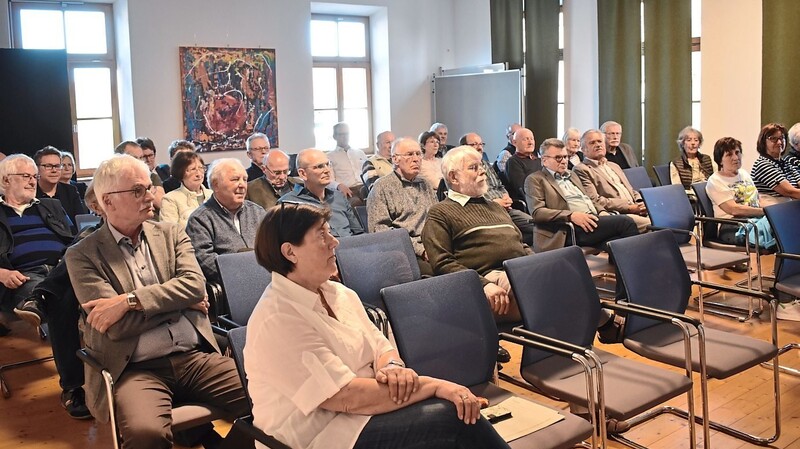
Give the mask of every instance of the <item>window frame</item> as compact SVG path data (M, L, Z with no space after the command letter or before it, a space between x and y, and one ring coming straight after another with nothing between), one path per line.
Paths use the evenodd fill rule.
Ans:
M117 71L115 36L113 17L113 5L103 3L86 3L80 4L68 3L24 1L10 1L11 37L11 48L22 48L22 26L20 16L20 11L33 9L65 12L70 11L95 11L104 13L106 34L106 53L80 54L67 53L67 67L68 73L73 145L73 154L76 160L76 175L81 178L93 176L95 168L79 168L81 164L80 149L78 143L78 120L76 106L74 68L106 68L110 70L111 102L111 116L97 118L111 118L114 143L121 141L118 88L116 75ZM113 147L108 149L109 155L113 152ZM66 35L65 37L65 52L66 50ZM87 120L92 118L82 118Z
M332 21L338 23L343 21L363 23L365 32L365 57L316 56L312 55L312 70L318 68L335 68L337 90L336 94L337 104L337 122L345 121L344 93L343 80L343 69L353 68L364 69L366 73L366 96L367 104L366 108L368 120L367 127L367 146L361 149L370 154L372 147L371 142L373 138L373 112L372 89L371 50L371 37L369 25L369 17L331 14L311 14L311 21L317 20L322 21ZM313 108L313 112L322 111L329 111L334 109L321 109Z

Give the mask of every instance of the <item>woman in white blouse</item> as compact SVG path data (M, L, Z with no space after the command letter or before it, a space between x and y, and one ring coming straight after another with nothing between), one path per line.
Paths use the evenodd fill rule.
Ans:
M206 171L205 165L202 159L196 152L181 152L176 154L171 165L171 173L174 178L181 180L181 186L177 189L169 192L163 198L160 213L160 221L179 223L180 227L185 227L191 213L209 198L213 192L209 189L205 188L202 184Z
M421 163L419 175L426 181L433 191L436 191L443 177L441 168L442 166L442 159L437 156L440 146L440 142L438 136L432 132L423 132L419 137L418 141L422 149L423 155Z
M337 271L334 249L339 245L328 226L329 210L311 206L282 203L268 211L258 230L255 245L257 262L272 272L272 279L249 320L244 352L249 392L252 399L254 425L295 449L308 448L340 449L385 447L387 440L394 447L437 448L509 448L480 413L480 400L465 387L444 380L418 375L412 369L406 368L397 351L368 318L356 293L329 278ZM449 436L450 443L443 443L441 435Z

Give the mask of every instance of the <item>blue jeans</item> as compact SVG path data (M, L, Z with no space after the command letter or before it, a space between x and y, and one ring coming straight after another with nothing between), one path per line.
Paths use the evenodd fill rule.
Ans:
M373 416L363 429L353 449L390 449L395 448L418 449L509 449L508 445L496 432L490 423L482 417L474 426L465 424L457 418L455 406L451 402L432 398L389 413Z

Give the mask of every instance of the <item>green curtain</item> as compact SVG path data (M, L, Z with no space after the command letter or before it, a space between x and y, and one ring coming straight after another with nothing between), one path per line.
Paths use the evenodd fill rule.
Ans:
M623 128L623 142L630 144L638 155L641 156L642 128L641 101L641 37L640 0L597 0L598 30L598 48L599 122L597 126L608 120L619 122Z
M525 74L526 96L524 108L526 126L532 130L538 143L549 137L556 137L557 129L557 101L559 49L558 44L558 30L559 0L525 0L526 70Z
M508 69L523 69L523 5L522 0L490 0L490 15L492 63L508 63Z
M797 44L793 39L797 34L797 25L800 21L800 10L797 0L763 0L762 75L762 92L761 123L779 122L788 127L800 121L800 84L797 79L797 75L800 71L800 60L797 56Z

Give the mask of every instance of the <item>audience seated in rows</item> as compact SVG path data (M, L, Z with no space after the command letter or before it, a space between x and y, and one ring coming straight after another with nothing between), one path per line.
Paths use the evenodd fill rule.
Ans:
M639 166L641 158L637 157L633 149L629 144L621 142L622 136L622 127L619 123L612 121L606 121L600 127L600 132L604 134L604 141L607 151L607 159L615 163L623 169Z
M66 151L61 151L61 159L62 165L60 182L72 185L77 188L81 200L83 201L88 187L86 183L77 181L76 170L77 165L76 165L75 160L72 154ZM86 205L85 200L83 205Z
M157 150L153 141L147 137L137 137L136 142L142 149L142 161L146 163L151 173L151 180L156 187L163 187L163 179L166 179L169 175L169 169L162 180L161 174L159 174L155 163Z
M179 152L195 152L196 150L194 144L186 140L179 139L172 141L168 148L168 152L170 159L170 163ZM180 186L181 180L176 178L171 174L168 178L163 180L163 188L166 194L179 188Z
M582 184L585 191L592 201L601 205L609 212L616 212L628 215L636 224L640 232L645 232L650 223L645 206L639 193L633 189L620 166L608 159L603 136L600 131L592 129L585 132L581 140L581 147L585 156L583 162L575 167L574 172Z
M574 128L568 128L565 132L562 138L562 141L565 145L569 157L568 162L568 170L573 170L575 166L576 166L582 162L584 158L584 154L581 150L581 135L578 129Z
M249 322L244 357L255 426L291 447L308 447L372 449L386 446L426 448L456 448L479 447L488 449L509 447L479 411L482 400L465 387L445 380L419 375L404 364L397 350L369 320L356 293L341 284L328 280L337 270L333 253L339 241L330 233L330 210L304 205L288 205L269 210L260 227L256 242L257 261L272 273L272 282L257 305Z
M361 190L364 186L361 176L364 164L367 160L367 156L362 150L351 147L349 143L350 129L347 123L341 122L333 125L333 138L337 144L334 150L327 153L332 171L331 182L332 187L339 190L350 202L352 206L365 205L366 194Z
M205 403L229 412L231 416L242 416L248 412L248 405L233 360L220 354L207 316L208 304L205 298L205 280L196 259L188 236L177 224L153 222L153 189L146 164L128 156L119 156L101 163L95 173L95 190L108 220L101 228L67 250L66 259L70 278L82 280L72 285L85 314L83 329L87 351L109 370L115 384L116 412L124 447L137 448L172 447L171 414L173 399ZM108 404L101 374L91 369L86 376L86 392L87 406L98 421L108 421Z
M429 131L421 133L418 139L419 146L422 152L422 157L420 169L420 176L434 191L438 188L442 178L442 161L441 156L436 156L442 153L440 151L441 146L439 138L435 133Z
M123 141L115 147L114 152L116 154L126 154L131 156L138 160L145 161L144 150L136 141ZM151 172L150 176L151 182L154 186L161 185L163 187L155 187L154 194L155 219L158 220L162 200L165 193L163 185L155 178L159 178L157 174Z
M298 174L303 180L305 184L295 186L294 190L280 198L279 202L302 203L311 204L320 207L327 207L331 209L330 224L332 234L337 237L361 234L364 232L352 206L343 193L332 186L333 179L331 166L327 154L317 149L304 149L297 156Z
M496 159L495 163L499 172L504 175L506 174L506 167L508 159L512 157L516 151L513 141L513 137L517 130L523 127L518 123L513 123L507 127L506 132L507 144L499 153Z
M72 223L73 231L77 230L75 223L75 215L88 213L76 187L69 184L65 184L61 182L62 158L61 152L52 146L47 146L37 151L34 155L34 160L38 168L38 180L36 188L36 198L46 198L58 200Z
M246 199L255 203L261 206L266 210L277 204L280 197L290 192L294 189L295 184L289 177L291 170L289 165L291 160L288 155L282 151L277 149L272 149L263 158L261 167L263 168L263 176L248 181L247 193Z
M181 180L181 187L166 194L163 198L160 213L160 221L177 223L185 229L190 214L208 199L213 192L203 186L203 180L205 176L206 168L203 160L198 153L191 152L179 152L172 161L171 172L175 178Z
M211 164L207 178L213 194L189 216L186 226L186 232L191 240L197 261L207 281L211 283L220 284L221 280L215 258L220 254L233 253L253 248L258 225L264 216L265 210L260 206L245 199L247 191L247 174L239 159L225 158L216 160Z
M448 136L448 127L443 123L438 122L432 124L428 131L429 132L435 134L437 137L439 145L439 149L436 157L441 158L450 150L455 146L447 144Z
M429 208L437 203L435 191L419 176L422 157L420 148L416 141L410 138L400 138L392 144L391 155L394 166L394 171L376 181L367 199L369 232L379 232L391 229L404 228L409 233L422 276L433 276L433 271L423 245L421 236Z
M376 138L376 153L369 157L363 165L362 170L361 178L367 189L371 191L375 182L380 178L394 171L393 166L391 152L392 144L395 140L395 136L392 132L387 130L378 134Z

